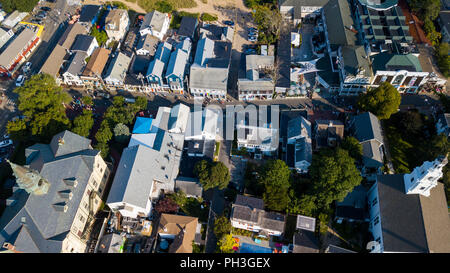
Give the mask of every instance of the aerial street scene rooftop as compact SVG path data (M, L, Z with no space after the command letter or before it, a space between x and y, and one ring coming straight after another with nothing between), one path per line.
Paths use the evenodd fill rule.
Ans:
M234 265L232 260L223 260L219 257L248 257L243 252L262 256L255 261L245 258L241 267L278 267L283 256L301 255L313 253L325 259L335 253L450 253L450 95L448 90L450 69L450 0L22 0L0 0L0 253L138 253L158 257L177 257L163 262L181 268L215 269Z

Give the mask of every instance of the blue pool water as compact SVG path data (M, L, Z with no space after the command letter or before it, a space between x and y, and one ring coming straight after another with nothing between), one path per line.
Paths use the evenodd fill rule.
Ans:
M246 243L242 243L239 251L241 253L272 253L272 250L273 249L260 246L250 244Z

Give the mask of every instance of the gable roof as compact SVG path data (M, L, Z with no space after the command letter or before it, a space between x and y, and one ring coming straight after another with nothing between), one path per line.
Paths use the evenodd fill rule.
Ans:
M180 26L177 32L178 35L185 36L193 38L198 24L198 19L194 17L188 16L183 16L181 20Z
M78 34L87 34L87 32L86 28L81 25L81 24L77 22L68 26L64 33L61 37L58 42L58 46L59 45L66 49L70 49L70 48L74 42L75 39Z
M84 76L93 76L97 75L101 76L102 72L104 69L108 60L111 51L105 48L100 47L95 49L84 70L83 73Z
M188 55L184 50L178 49L171 53L170 59L167 68L165 75L167 77L174 75L181 79L182 80L184 80L184 74L186 66L188 59Z
M0 65L5 67L9 67L15 61L19 54L21 54L32 41L36 39L37 33L27 26L24 30L14 38L11 43L9 43L4 51L0 53Z
M354 127L356 138L361 142L367 141L373 139L377 140L381 144L383 143L383 139L381 133L381 126L379 121L377 117L373 114L369 112L365 112L358 115L354 117Z
M75 39L74 43L72 44L71 49L73 51L88 51L89 48L94 41L95 37L89 35L79 34L78 34Z
M325 4L323 8L325 17L327 30L328 34L328 38L331 44L340 45L355 45L357 41L357 35L352 31L350 29L354 24L351 14L350 6L347 0L331 0Z
M83 5L80 15L79 22L86 22L91 23L92 20L96 17L100 10L101 6L97 5Z
M164 22L165 22L167 15L166 13L162 13L156 10L146 14L144 18L143 22L139 30L141 31L147 28L150 28L155 31L159 32L162 30Z
M43 65L40 70L40 73L46 73L52 76L52 77L56 77L64 61L65 57L67 53L65 48L61 45L57 44Z

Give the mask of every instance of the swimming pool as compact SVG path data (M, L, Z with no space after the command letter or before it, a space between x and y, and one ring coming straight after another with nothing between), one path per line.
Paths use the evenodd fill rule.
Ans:
M254 245L246 243L242 243L239 250L239 253L272 253L272 249L256 245Z

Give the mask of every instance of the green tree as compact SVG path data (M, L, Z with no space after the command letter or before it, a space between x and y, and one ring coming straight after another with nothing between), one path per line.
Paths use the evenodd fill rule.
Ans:
M218 242L219 249L221 253L234 253L233 246L234 248L235 243L232 235L230 234L226 235Z
M206 13L202 13L201 18L201 20L205 22L209 22L216 21L218 19L217 15L213 14Z
M356 160L361 160L363 155L362 146L357 139L351 136L349 136L345 138L344 139L340 147L348 151L349 155Z
M94 120L91 111L85 109L82 114L76 117L73 121L72 133L73 132L84 137L88 137L91 129L92 128L94 124Z
M130 135L129 129L126 125L122 123L118 123L114 128L114 134L116 141L120 142L121 143L125 143L128 139Z
M108 39L108 37L106 31L97 29L97 24L94 24L91 29L91 31L90 35L94 37L96 37L95 38L100 46L103 46L106 42Z
M91 106L93 105L93 101L92 97L88 96L83 96L81 100L83 103L83 104Z
M11 134L16 136L23 135L30 135L38 141L48 142L52 136L64 130L70 129L70 120L66 117L64 103L69 103L70 99L67 93L63 92L61 87L57 86L54 78L47 74L36 74L26 81L23 86L17 88L13 91L19 95L18 102L18 108L26 117L25 122L26 126L26 130L20 134L16 129L23 128L23 123L17 123L8 127L12 129Z
M253 14L254 19L258 26L258 29L261 31L259 37L260 42L262 39L268 40L266 41L270 43L273 43L279 38L282 19L281 15L277 8L271 8L267 6L257 6L255 10L257 10Z
M108 123L107 120L103 120L100 126L100 128L97 132L95 136L96 140L100 143L105 143L105 144L111 139L113 135L110 128Z
M103 159L106 160L108 156L109 152L109 147L107 143L99 142L95 145L94 149L100 150L101 153L100 153Z
M194 172L197 176L205 191L206 190L217 187L220 189L223 189L227 187L229 183L230 179L230 175L229 170L222 162L215 162L211 163L204 160L198 162L194 167Z
M289 204L290 201L289 196L290 180L290 176L291 172L285 162L281 160L269 160L263 167L261 174L260 182L264 185L264 189L263 198L265 204L269 209L279 211L285 210Z
M396 113L401 102L401 96L397 90L394 86L387 82L383 82L379 87L369 90L366 94L361 95L358 101L358 107L362 110L371 112L376 115L380 119L387 119L394 113Z
M447 136L443 133L439 134L441 135L437 135L433 136L431 140L428 145L429 145L429 150L428 148L429 155L427 159L432 160L436 159L439 155L446 155L449 151L450 146L449 145Z
M2 4L2 9L7 13L9 13L17 9L18 11L25 12L31 12L35 6L36 6L39 1L40 0L0 0L1 6Z
M25 141L27 138L29 134L25 120L21 119L16 119L15 121L11 121L7 123L7 131L10 136L10 138L16 141Z
M147 108L148 102L146 98L144 97L139 96L137 97L136 98L135 103L134 103L138 109L138 111L146 110Z
M450 51L449 44L444 42L435 46L435 53L437 61L437 64L441 73L446 77L449 77L450 73L450 56L448 55L449 49Z
M223 215L221 215L215 219L214 226L214 234L215 234L217 239L219 240L225 235L230 233L231 231L231 223L229 219Z
M347 151L339 147L335 149L322 149L317 156L313 157L312 163L310 167L310 173L313 183L310 195L315 196L316 200L315 201L318 209L323 209L328 207L333 201L342 201L353 188L361 183L362 178L354 163L354 159L350 157Z

